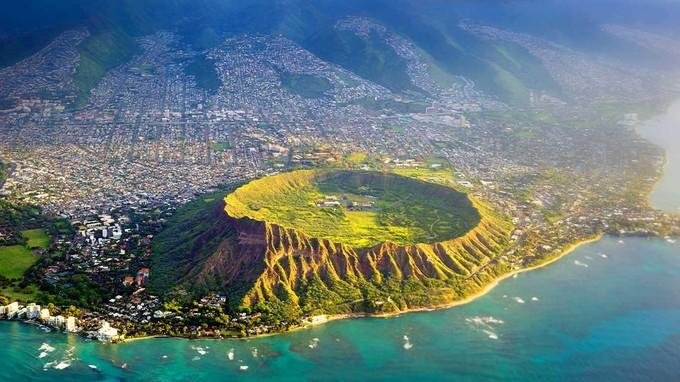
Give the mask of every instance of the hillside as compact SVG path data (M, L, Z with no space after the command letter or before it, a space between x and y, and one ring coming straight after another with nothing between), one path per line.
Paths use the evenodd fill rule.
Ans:
M233 310L270 312L282 318L327 313L367 312L372 313L391 312L450 303L477 291L507 269L493 260L507 245L511 225L482 202L466 196L472 208L478 213L478 219L464 231L452 231L427 243L417 241L396 243L388 240L368 245L351 237L329 239L319 232L314 235L304 232L310 227L291 227L267 220L272 215L253 215L254 210L245 208L243 193L256 180L226 197L226 206L208 202L203 210L186 216L188 221L175 221L156 238L155 273L165 275L160 279L151 278L155 288L161 290L173 284L170 278L194 293L216 290L226 293ZM374 173L356 173L342 172L336 179L344 179L348 187L356 187L358 182L372 185L405 182L412 187L437 187L424 192L445 192L439 186L397 176ZM297 171L263 179L276 181L280 187L257 187L257 190L279 190L288 187L303 187L312 172ZM257 199L265 203L274 200L271 196ZM219 206L225 208L227 213L219 214ZM257 207L262 212L270 205Z
M510 104L526 104L532 92L544 92L554 96L569 98L550 72L550 66L529 49L516 41L483 38L462 27L462 23L490 25L543 39L577 51L605 56L614 61L626 60L647 65L658 56L634 43L616 38L602 29L602 25L614 23L628 25L630 15L611 14L609 1L601 1L588 7L591 18L579 17L572 5L554 1L539 4L535 2L497 2L493 7L474 1L445 2L441 1L321 1L312 3L295 0L252 0L241 2L219 2L214 0L161 2L156 0L116 2L73 0L55 3L33 0L23 7L9 6L0 18L0 41L4 48L0 53L0 68L13 64L37 52L66 30L83 28L89 31L89 37L78 47L80 62L74 75L77 92L76 106L85 106L89 93L109 71L130 60L139 53L138 38L162 31L174 31L187 46L204 53L218 46L228 37L239 35L281 35L294 41L323 60L341 67L396 93L424 95L431 91L412 79L413 67L401 46L394 45L395 39L407 41L424 60L433 79L441 86L449 86L461 76L474 82L478 89ZM220 87L210 65L204 65L199 58L191 69L197 74L199 85L211 93ZM368 20L380 26L366 33L337 26L350 17ZM668 10L660 4L635 7L636 15L651 20Z

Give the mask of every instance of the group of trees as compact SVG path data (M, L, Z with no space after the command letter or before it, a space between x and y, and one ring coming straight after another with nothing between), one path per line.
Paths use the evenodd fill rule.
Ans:
M45 223L45 218L41 213L40 209L34 206L28 205L8 199L0 198L0 246L7 245L25 245L27 241L21 234L21 230L29 228L34 228L39 227Z

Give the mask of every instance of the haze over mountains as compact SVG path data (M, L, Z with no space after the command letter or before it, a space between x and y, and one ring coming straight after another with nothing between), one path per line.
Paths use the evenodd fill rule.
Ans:
M86 30L88 35L76 44L81 59L74 76L80 106L84 106L88 94L111 69L130 60L143 49L138 38L167 30L202 56L221 45L225 38L246 34L281 35L326 62L337 65L365 79L398 93L429 94L436 90L414 77L418 70L411 56L416 53L423 56L433 80L441 87L459 80L461 76L473 81L478 89L507 102L525 104L531 91L539 91L568 101L585 93L600 97L604 87L610 92L640 92L659 85L665 80L648 75L645 69L670 69L679 52L669 38L680 33L674 17L679 11L668 1L597 1L593 2L551 1L544 2L524 1L483 2L477 1L320 1L316 2L259 0L249 1L127 1L117 2L70 0L65 2L35 1L20 5L8 5L0 18L0 35L3 47L0 57L0 66L11 65L37 52L67 30ZM582 72L580 67L588 60L598 60L597 73ZM210 90L210 79L198 82ZM212 71L209 65L198 69Z

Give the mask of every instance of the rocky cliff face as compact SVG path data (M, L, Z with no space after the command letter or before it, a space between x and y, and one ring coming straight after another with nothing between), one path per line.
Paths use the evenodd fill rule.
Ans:
M166 254L158 258L168 261L169 285L182 284L198 294L210 290L218 290L228 294L232 307L273 311L287 310L282 316L361 312L382 313L451 303L477 291L499 274L507 271L497 257L506 249L512 225L485 204L470 198L471 206L479 215L479 221L463 235L438 242L403 245L387 242L367 247L357 247L323 238L313 237L300 230L247 216L240 200L228 196L222 204L213 206L210 213L196 213L194 219L175 226L177 233L190 232L189 240L166 238ZM239 209L231 208L227 204L231 199L239 203ZM194 227L204 223L205 229Z
M224 240L213 254L207 258L190 278L193 284L221 285L232 296L239 295L241 307L265 307L274 302L283 302L296 308L304 314L363 312L388 312L448 303L464 297L480 288L503 269L493 260L507 245L510 225L499 219L491 217L487 207L475 202L483 217L478 225L463 236L434 244L397 245L387 242L370 248L356 249L347 245L311 237L297 230L246 218L234 218L226 214L222 219L236 233L228 240Z

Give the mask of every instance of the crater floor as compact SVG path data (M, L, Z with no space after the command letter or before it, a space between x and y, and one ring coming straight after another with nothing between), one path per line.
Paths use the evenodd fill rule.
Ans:
M226 213L235 218L248 218L298 230L310 236L325 239L359 248L371 247L386 242L402 245L439 242L462 236L480 223L480 214L465 194L445 186L394 174L375 172L340 170L300 170L258 179L241 187L226 197Z

